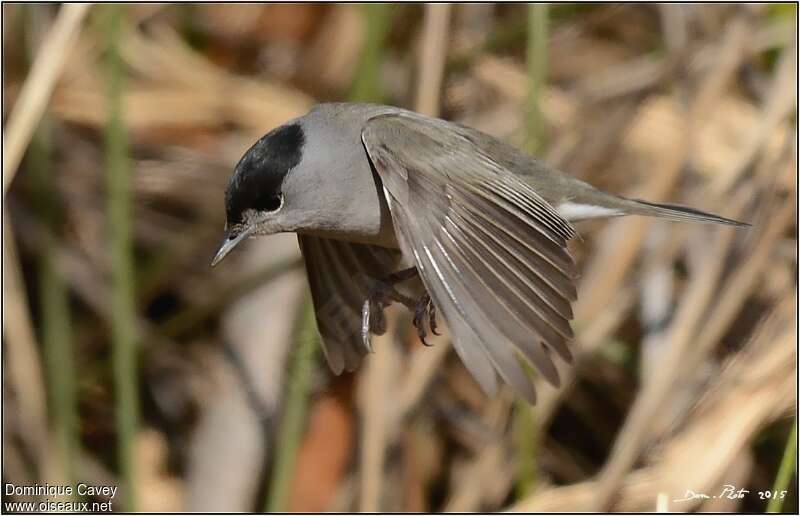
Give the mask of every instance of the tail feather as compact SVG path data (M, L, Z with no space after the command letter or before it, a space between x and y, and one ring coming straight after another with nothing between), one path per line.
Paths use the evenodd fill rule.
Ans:
M653 203L636 199L629 199L635 203L635 206L631 213L654 216L667 219L679 221L694 221L730 225L738 227L749 227L750 224L726 218L691 208L678 205Z

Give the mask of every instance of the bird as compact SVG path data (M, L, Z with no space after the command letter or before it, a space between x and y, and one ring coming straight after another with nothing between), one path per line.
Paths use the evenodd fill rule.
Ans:
M571 364L572 304L577 298L577 268L566 243L577 235L574 223L589 219L641 215L677 221L695 221L744 227L748 224L679 205L653 203L607 193L550 166L543 161L496 138L468 127L393 106L357 103L321 103L306 114L266 133L246 151L236 166L225 191L225 237L211 263L213 267L246 238L283 232L296 232L305 265L321 343L328 364L335 374L355 370L372 347L370 336L386 333L385 307L400 302L414 312L413 323L424 344L428 331L438 334L437 314L446 321L455 352L487 395L495 394L501 380L532 404L536 398L530 365L552 385L560 385L554 358Z

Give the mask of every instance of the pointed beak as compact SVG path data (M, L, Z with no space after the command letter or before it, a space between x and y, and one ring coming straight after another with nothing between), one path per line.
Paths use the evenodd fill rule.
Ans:
M235 247L242 241L249 237L252 230L248 229L237 235L234 235L229 232L227 232L216 254L211 263L211 267L215 266Z

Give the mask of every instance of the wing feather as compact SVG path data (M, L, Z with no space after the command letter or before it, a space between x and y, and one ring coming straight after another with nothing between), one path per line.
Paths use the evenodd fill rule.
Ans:
M298 238L305 263L324 354L333 372L339 375L343 370L352 371L357 368L366 352L361 339L361 310L372 286L371 282L397 269L402 255L396 250L300 234Z
M536 395L521 362L532 363L549 382L558 385L558 375L549 352L552 348L564 361L572 360L567 341L573 337L569 321L572 317L571 301L576 299L574 263L566 249L566 242L575 235L574 229L531 186L515 177L471 140L460 135L451 124L404 112L370 119L361 136L371 160L384 185L401 246L415 261L425 286L451 328L457 353L487 392L494 388L495 376L490 367L529 401Z

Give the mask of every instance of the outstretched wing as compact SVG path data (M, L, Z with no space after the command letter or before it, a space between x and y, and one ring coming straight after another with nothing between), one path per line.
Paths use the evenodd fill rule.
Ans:
M305 263L318 327L322 340L323 351L333 372L338 375L344 370L351 371L357 368L363 355L368 351L363 345L361 335L362 307L375 281L398 268L402 257L400 251L381 247L352 243L313 236L299 235L298 239Z
M362 140L384 188L402 249L413 258L428 291L448 323L458 355L487 392L495 390L496 379L492 368L530 402L535 401L535 392L522 362L533 364L548 381L558 386L559 378L548 350L553 350L566 361L572 361L567 341L573 337L569 321L572 317L571 302L576 299L575 268L565 244L576 232L535 190L497 162L474 139L451 124L409 113L396 113L372 118L362 131Z

